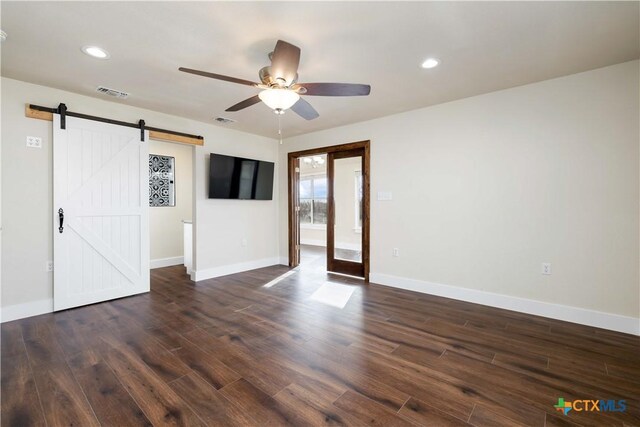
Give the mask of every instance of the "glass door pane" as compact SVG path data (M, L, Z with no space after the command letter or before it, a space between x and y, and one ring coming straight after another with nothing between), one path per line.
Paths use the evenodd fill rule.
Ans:
M362 182L362 155L352 157L336 158L333 162L333 190L334 212L334 247L333 258L337 260L351 261L357 263L362 263L362 205L363 201Z

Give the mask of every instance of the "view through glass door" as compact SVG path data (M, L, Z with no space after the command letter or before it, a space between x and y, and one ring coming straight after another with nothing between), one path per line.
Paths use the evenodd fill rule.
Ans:
M329 178L328 199L327 254L327 270L333 272L364 277L363 248L363 226L364 198L363 165L364 149L360 148L352 150L329 153L327 169Z

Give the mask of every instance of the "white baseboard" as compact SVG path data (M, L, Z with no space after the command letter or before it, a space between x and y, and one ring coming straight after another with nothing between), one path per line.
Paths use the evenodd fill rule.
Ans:
M46 300L40 300L27 303L12 305L0 308L1 316L1 321L2 323L10 321L53 312L53 299L48 299Z
M326 241L317 239L302 239L301 237L300 242L301 245L318 246L325 247L326 245Z
M279 264L282 265L288 266L289 264L289 260L288 256L283 256L279 257Z
M530 314L581 324L640 336L640 319L636 318L581 308L522 298L465 288L428 282L419 280L400 277L379 273L370 273L370 282L397 288L490 306Z
M361 250L361 245L357 243L337 242L335 245L336 248L341 249L352 250L357 251ZM315 246L326 247L326 241L322 240L314 239L301 239L299 244L304 245Z
M335 247L335 248L340 249L351 250L356 251L360 251L362 247L361 243L354 243L340 242L336 242Z
M184 265L184 258L181 256L178 257L174 257L166 258L151 260L150 263L150 268L153 269L172 266L179 265Z
M269 266L278 265L281 261L279 257L275 257L271 258L268 258L222 266L206 269L194 271L191 272L191 280L195 281L199 281L246 271Z

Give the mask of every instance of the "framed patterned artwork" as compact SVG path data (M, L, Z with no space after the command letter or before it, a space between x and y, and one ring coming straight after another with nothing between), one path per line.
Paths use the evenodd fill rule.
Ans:
M175 206L175 158L173 157L159 155L153 154L149 154L149 207L171 207Z

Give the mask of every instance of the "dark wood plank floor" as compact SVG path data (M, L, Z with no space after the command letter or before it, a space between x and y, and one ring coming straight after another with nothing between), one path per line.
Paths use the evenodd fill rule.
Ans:
M308 268L291 272L284 266L275 266L193 284L180 266L153 270L151 292L143 295L2 324L2 426L269 425L460 425L495 426L640 425L640 342L638 337L370 284ZM571 411L566 417L553 407L558 399L626 399L628 407L625 413ZM326 290L324 303L311 298L321 286ZM309 255L309 266L318 260ZM271 281L290 272L277 283Z

